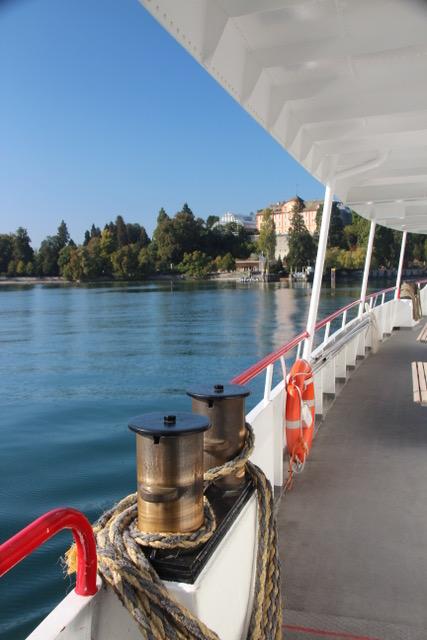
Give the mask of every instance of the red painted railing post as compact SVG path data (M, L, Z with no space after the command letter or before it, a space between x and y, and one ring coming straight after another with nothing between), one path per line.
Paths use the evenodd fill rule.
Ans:
M0 546L0 577L58 532L64 529L71 529L75 541L77 552L77 572L75 592L79 595L87 596L94 595L97 591L96 583L97 567L97 557L95 540L91 524L81 512L71 508L57 508L41 516L9 539Z

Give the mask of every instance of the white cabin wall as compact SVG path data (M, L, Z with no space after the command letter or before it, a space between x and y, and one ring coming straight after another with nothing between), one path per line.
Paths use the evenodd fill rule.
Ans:
M409 299L399 299L395 301L395 310L394 327L399 328L411 328L415 326L418 322L413 319L413 314L412 301Z

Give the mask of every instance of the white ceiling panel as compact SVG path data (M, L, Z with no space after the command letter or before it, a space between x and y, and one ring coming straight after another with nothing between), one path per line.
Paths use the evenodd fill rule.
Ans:
M143 5L205 68L307 171L324 183L335 179L335 191L338 197L352 206L362 215L392 228L427 233L427 2L417 0L140 0ZM368 167L344 179L338 179L339 172L364 164Z

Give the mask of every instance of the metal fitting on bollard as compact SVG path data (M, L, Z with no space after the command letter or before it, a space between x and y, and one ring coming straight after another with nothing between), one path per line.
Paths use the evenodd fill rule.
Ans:
M245 386L231 384L216 384L214 385L202 385L191 388L186 392L192 399L192 408L194 413L206 416L213 427L204 436L204 464L205 470L221 465L237 456L244 446L246 434L245 411L245 398L251 393ZM217 485L226 490L238 490L245 481L245 472L241 471L216 481Z
M129 424L129 428L136 433L137 459L138 529L147 532L189 532L197 530L202 524L204 515L203 502L203 434L210 426L209 420L205 417L182 412L171 415L156 412L133 417Z

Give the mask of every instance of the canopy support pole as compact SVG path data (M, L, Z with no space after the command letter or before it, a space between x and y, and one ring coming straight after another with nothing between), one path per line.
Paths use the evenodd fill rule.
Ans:
M375 221L373 219L371 222L365 260L363 277L361 290L360 301L358 316L360 318L364 312L369 274L372 253L375 233L376 225Z
M406 244L407 233L405 230L402 235L400 255L396 283L395 299L400 299L400 290L401 280L405 250Z
M388 152L380 154L377 158L362 164L347 168L335 174L328 182L325 189L325 196L319 240L313 284L306 329L308 336L305 340L304 345L303 358L307 360L311 356L320 295L323 272L331 214L333 193L336 181L352 177L356 174L372 170L382 164L388 157Z
M332 205L334 181L331 181L326 184L325 192L325 196L320 229L314 276L306 329L308 335L304 343L303 358L308 360L311 354L312 349L316 322L322 281L325 256L326 252L329 229Z

